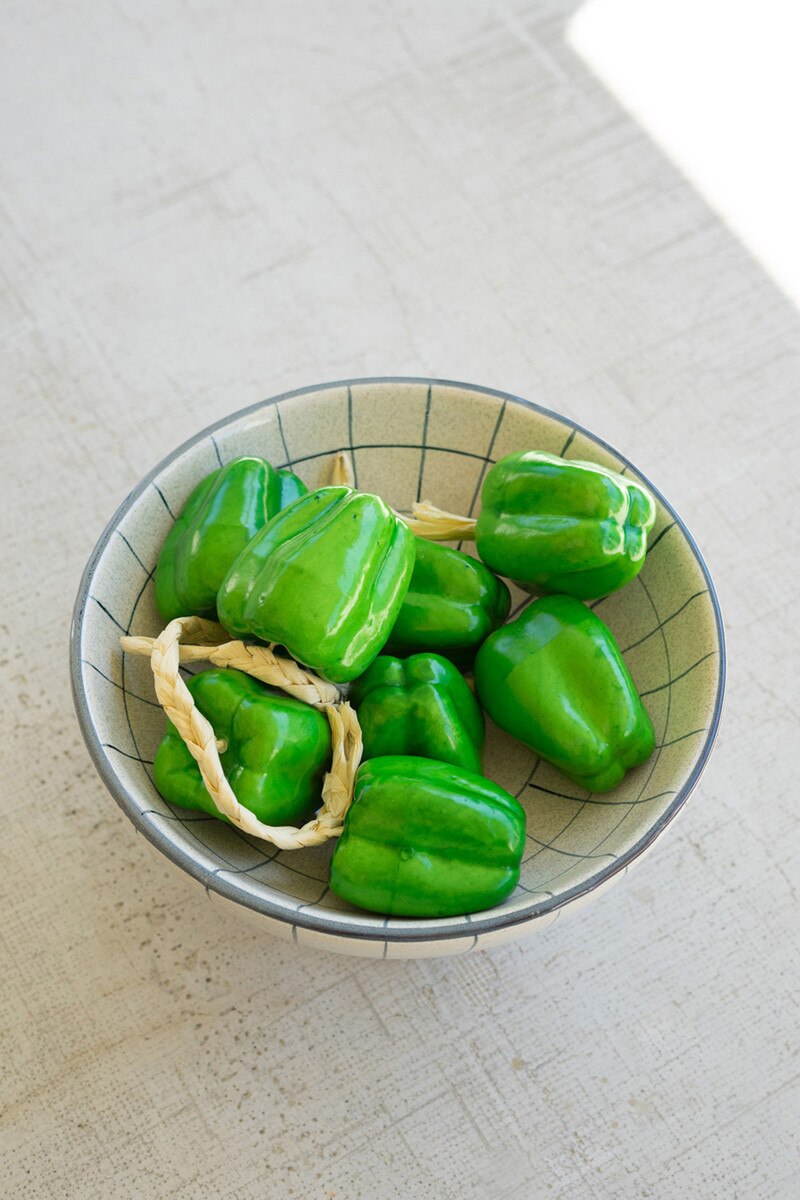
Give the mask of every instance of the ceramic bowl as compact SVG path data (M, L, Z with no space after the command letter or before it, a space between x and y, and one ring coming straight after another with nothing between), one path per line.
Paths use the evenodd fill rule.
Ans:
M291 392L234 414L200 433L166 458L129 495L103 532L86 568L76 603L72 635L73 690L81 729L101 778L133 823L166 856L205 886L207 895L232 902L267 929L299 943L351 954L389 958L459 954L540 930L617 880L649 849L686 802L708 758L718 725L724 686L724 641L719 609L711 579L694 541L673 508L628 460L590 432L535 404L494 390L449 381L380 377L325 384ZM152 761L166 722L155 701L148 661L121 655L121 633L154 634L162 628L154 605L153 574L158 552L171 523L200 477L237 455L253 453L296 471L311 488L328 482L332 454L351 449L359 488L378 493L401 511L423 497L447 510L472 515L479 507L481 483L490 464L511 452L528 447L594 461L644 481L657 498L658 512L644 568L634 583L592 605L613 630L655 727L657 751L613 792L591 796L488 722L485 773L519 798L527 813L527 843L519 887L503 905L459 918L407 920L386 918L354 909L330 893L327 884L331 846L293 852L276 849L208 816L172 807L159 796L152 782ZM512 588L515 609L525 597Z

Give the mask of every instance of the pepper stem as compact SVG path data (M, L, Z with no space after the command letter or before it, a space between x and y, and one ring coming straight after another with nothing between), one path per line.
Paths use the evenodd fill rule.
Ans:
M434 541L475 540L477 519L457 515L440 509L427 500L413 504L411 516L399 514L415 535Z
M342 485L351 488L355 488L355 476L352 457L349 451L340 451L334 455L332 464L330 481L331 485Z

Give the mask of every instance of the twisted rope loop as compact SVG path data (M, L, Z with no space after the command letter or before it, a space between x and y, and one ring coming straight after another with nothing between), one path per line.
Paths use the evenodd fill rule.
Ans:
M341 833L343 819L352 800L355 778L363 751L361 731L354 709L342 699L337 687L302 669L295 661L277 656L271 647L248 646L231 638L221 626L197 616L175 618L157 638L123 636L120 641L125 652L149 656L157 698L197 763L206 788L219 811L244 832L277 845L281 849L297 849L317 845ZM180 663L205 659L219 666L235 667L326 712L332 731L332 763L321 788L323 803L315 818L301 827L267 825L239 803L225 775L219 756L220 748L210 722L199 712L179 670ZM194 638L193 645L181 645L183 636Z
M195 616L179 618L180 632L170 634L170 644L174 641L178 650L180 663L208 661L217 666L238 669L270 685L277 687L299 700L318 707L336 703L341 699L341 692L336 686L303 669L292 659L276 655L272 647L250 645L238 640L231 640L227 631L220 624ZM126 636L120 639L123 650L130 653L152 657L156 644L162 641L177 622L172 622L159 638ZM183 637L191 638L193 644L180 644Z

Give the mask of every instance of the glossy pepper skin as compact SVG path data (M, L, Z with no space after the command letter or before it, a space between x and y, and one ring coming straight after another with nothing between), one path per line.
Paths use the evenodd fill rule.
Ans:
M160 615L166 621L185 615L214 616L218 589L231 564L250 539L282 508L307 490L302 481L288 471L277 471L264 459L241 456L209 474L195 488L166 538L158 560L155 576L155 596Z
M611 593L635 577L644 563L648 533L656 516L653 498L643 487L593 463L566 460L544 452L531 451L512 454L498 461L487 474L482 490L481 509L476 528L476 542L479 555L492 570L535 592L569 594L585 600Z
M446 762L477 773L481 771L484 734L484 717L462 674L446 659L435 654L421 653L404 660L384 655L379 656L351 688L349 698L356 708L364 739L364 759L391 755L411 755Z
M384 645L405 596L413 569L414 537L381 498L340 486L323 488L301 497L275 517L242 551L223 582L217 598L219 620L236 637L252 636L284 645L293 657L335 682L348 682L362 673Z
M234 669L213 669L196 674L186 682L198 708L210 722L218 738L227 742L227 748L219 752L223 769L239 802L268 825L301 824L320 807L322 780L331 760L331 738L328 720L317 709L272 690L251 677ZM171 722L154 760L154 781L159 792L168 802L187 808L198 809L228 821L217 809L204 786L198 766Z
M474 773L420 757L394 756L368 760L358 771L354 801L345 818L344 829L331 861L330 887L333 892L356 906L384 914L405 917L445 917L480 911L502 902L517 885L525 839L525 814L518 802L499 786Z
M510 607L510 593L504 582L496 577L481 561L453 549L422 538L415 538L415 564L409 587L386 646L390 653L434 652L445 656L460 664L470 663L478 647L488 634L504 622Z
M489 636L477 655L475 667L476 688L481 704L497 724L561 770L570 779L591 792L605 792L619 785L627 770L644 762L655 748L652 725L610 630L590 608L571 596L547 596L531 603L517 619Z

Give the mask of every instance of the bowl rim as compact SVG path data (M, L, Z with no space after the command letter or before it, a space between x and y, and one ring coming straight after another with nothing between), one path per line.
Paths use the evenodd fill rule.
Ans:
M583 425L551 409L513 393L457 380L399 375L339 379L292 389L227 414L190 437L157 463L121 501L98 538L82 574L72 614L70 633L70 671L73 702L84 742L103 783L136 828L163 854L210 890L260 914L293 926L295 939L298 927L341 938L381 942L433 942L509 929L555 914L614 880L647 851L684 806L706 766L719 729L726 682L727 658L723 621L718 596L707 565L697 543L673 506L639 469L616 448ZM608 451L644 482L673 520L688 543L706 581L714 615L719 647L718 676L714 708L706 737L690 775L667 808L640 839L622 855L564 893L535 902L513 913L468 914L466 930L460 919L425 919L393 929L384 924L371 929L342 928L338 914L318 915L302 908L289 912L267 898L254 895L208 869L167 836L157 825L149 822L115 772L104 750L93 722L83 681L81 646L84 617L95 567L124 515L157 477L174 461L196 445L241 418L301 395L380 384L393 384L451 388L485 395L526 408L565 424Z

